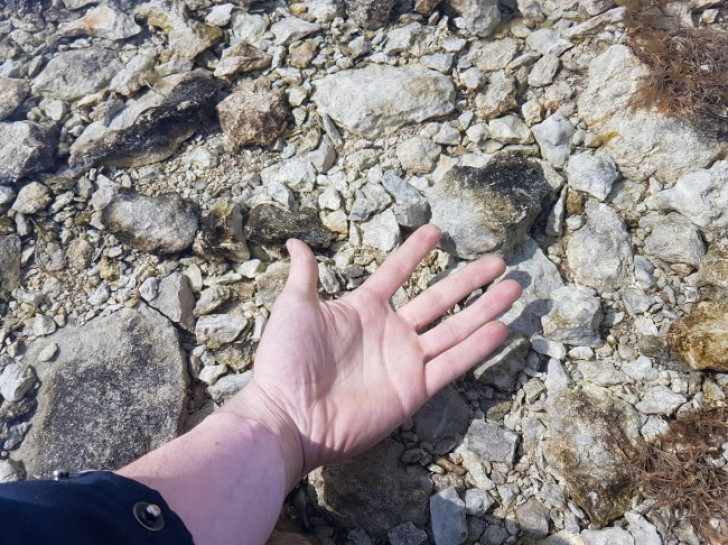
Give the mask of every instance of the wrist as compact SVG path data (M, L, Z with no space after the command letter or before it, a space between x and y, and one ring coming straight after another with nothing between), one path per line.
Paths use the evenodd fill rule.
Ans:
M288 415L286 415L263 389L253 380L244 389L229 400L217 411L212 416L219 414L230 415L246 421L256 423L260 428L260 433L269 434L280 450L281 458L284 467L286 488L286 492L290 491L300 480L303 476L303 451L301 438L297 428Z

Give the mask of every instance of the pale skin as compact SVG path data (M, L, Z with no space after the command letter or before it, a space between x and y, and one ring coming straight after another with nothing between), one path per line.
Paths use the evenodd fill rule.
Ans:
M415 231L360 288L335 301L321 301L317 294L318 269L314 255L304 243L293 239L288 244L292 267L286 286L276 302L258 350L251 383L195 429L120 470L119 474L139 481L159 491L186 524L197 545L264 544L274 526L285 495L306 474L317 467L349 457L379 442L410 416L434 394L490 354L507 336L506 326L495 319L520 296L521 290L517 282L508 279L490 287L477 301L431 329L425 328L475 290L488 285L503 273L505 265L499 257L484 257L437 283L395 312L389 300L438 242L441 231L430 224Z

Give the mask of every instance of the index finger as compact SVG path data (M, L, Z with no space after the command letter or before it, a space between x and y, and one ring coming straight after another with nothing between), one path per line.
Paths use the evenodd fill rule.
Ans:
M389 256L368 280L361 286L388 300L410 277L419 263L431 250L435 248L440 238L441 232L439 228L432 224L428 224L419 228L406 240L402 246Z

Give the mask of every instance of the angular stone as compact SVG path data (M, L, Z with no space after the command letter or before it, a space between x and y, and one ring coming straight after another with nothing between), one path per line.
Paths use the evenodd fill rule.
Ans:
M679 178L676 184L672 187L660 192L647 201L658 208L676 210L700 228L706 230L717 230L728 226L728 195L725 190L728 179L728 161L715 161L711 168L694 170Z
M470 416L469 406L452 386L447 386L436 394L412 416L414 430L421 440L435 443L447 437L453 437L465 434L467 429Z
M505 69L508 64L515 58L519 51L521 42L515 38L509 37L505 37L501 39L488 41L480 40L473 43L467 57L478 69L487 72L492 72Z
M320 113L328 115L340 126L360 136L374 138L391 133L405 125L447 115L454 110L455 90L449 77L418 65L395 67L370 63L366 68L346 70L327 76L315 82L316 90L312 98Z
M699 271L700 277L700 281L704 284L712 285L724 289L728 289L728 239L721 237L712 243L708 248L708 250L701 262Z
M501 316L499 320L506 324L511 332L518 333L530 338L534 334L541 332L541 317L547 314L551 307L551 294L557 289L564 285L559 270L546 256L535 241L527 236L525 242L517 248L507 260L507 268L502 279L506 278L518 281L523 291L522 296L512 305L511 309Z
M597 530L584 530L580 535L586 545L637 545L631 534L622 528L615 527L613 528L605 528Z
M429 501L431 524L435 545L459 545L466 540L468 535L465 504L459 497L455 489L451 487L441 491L431 497Z
M375 216L370 220L361 226L363 232L362 239L362 244L375 249L384 254L388 253L400 244L402 239L399 225L391 208Z
M187 15L187 3L181 3L170 0L153 0L135 8L134 15L145 19L149 25L163 30L168 36L169 48L182 58L193 59L219 41L222 36L222 31L218 27L204 24L197 21Z
M58 128L54 125L46 123L40 124L24 121L0 123L0 184L12 185L24 177L45 171L52 167L58 142Z
M247 223L244 228L245 237L251 242L258 244L264 244L283 245L290 238L296 238L305 242L310 246L316 248L326 248L334 237L333 233L323 226L314 212L308 211L290 212L270 203L263 203L256 206L250 211Z
M633 274L633 257L630 238L623 220L613 209L606 205L591 200L586 203L586 225L571 235L567 241L566 253L572 276L576 283L602 290L612 290L617 289L629 283Z
M176 437L186 414L186 360L180 348L176 330L165 317L143 304L134 309L124 308L109 316L95 319L83 325L63 328L52 336L32 344L24 360L30 363L37 362L37 355L50 341L58 344L58 354L53 362L35 364L42 385L38 393L38 408L31 428L17 456L24 462L29 476L46 476L59 467L72 471L90 469L117 469Z
M640 62L627 46L619 44L610 47L590 63L587 88L580 94L578 102L579 116L588 123L590 130L599 135L604 142L603 148L615 161L625 176L646 178L654 174L662 181L670 182L699 168L708 166L725 151L717 141L708 141L682 122L653 110L631 109L631 103L643 80L649 73L648 68Z
M568 119L564 117L561 113L557 112L545 120L541 123L534 125L531 129L540 148L542 158L554 166L559 167L564 166L571 152L570 140L575 131L574 127Z
M5 401L12 403L19 402L34 385L37 380L32 366L13 363L4 368L0 377L0 394Z
M642 399L635 407L644 414L654 414L666 416L670 416L682 405L687 402L687 398L680 394L673 392L669 387L657 385L646 390Z
M103 210L101 223L123 243L142 251L157 253L163 255L178 253L189 249L193 244L198 227L199 210L196 204L184 200L176 193L164 194L152 197L129 190L121 191Z
M0 122L10 115L22 104L29 92L29 86L25 80L2 77L0 77Z
M614 162L607 154L593 155L582 153L570 157L568 163L567 170L569 186L592 195L600 201L604 201L609 194L614 183L620 177Z
M209 74L199 69L185 74L176 74L163 79L151 90L137 100L130 101L125 109L116 116L107 127L98 122L91 124L71 147L70 165L81 165L87 168L101 164L122 167L137 167L159 162L173 154L199 127L205 125L212 115L218 84Z
M122 67L114 50L100 47L92 47L83 49L72 49L58 53L51 60L44 69L33 81L33 94L70 101L78 99L96 92L100 90L111 81L114 76Z
M634 512L629 512L624 515L629 524L628 529L635 541L635 545L663 545L663 541L655 526L642 516Z
M349 18L353 19L356 24L363 28L370 29L378 29L386 24L390 16L391 11L397 0L345 0L346 13Z
M602 313L599 298L594 296L592 291L582 286L569 285L554 291L552 296L553 306L549 313L542 318L544 336L553 341L580 346L600 346L602 341L598 331L598 327L602 320Z
M515 454L519 439L517 434L503 427L480 420L473 420L468 429L465 438L465 448L469 451L479 456L482 461L512 464L514 460Z
M390 196L381 185L375 184L365 184L361 189L356 191L356 196L349 215L349 219L353 221L366 221L372 214L383 211L392 201Z
M383 536L393 527L409 521L421 527L428 523L427 508L432 489L432 483L426 471L418 465L405 465L399 460L406 447L388 438L369 450L346 461L326 466L320 471L314 473L310 478L317 491L319 502L331 508L337 517L363 529L373 537Z
M700 305L689 315L683 317L672 324L668 333L668 340L672 351L693 368L698 370L707 369L723 372L728 372L728 303L722 302L707 302Z
M579 506L586 511L592 524L600 527L623 513L629 507L634 489L631 469L628 462L638 456L641 451L640 438L641 416L632 406L601 388L591 387L579 390L564 390L547 404L552 423L542 445L543 456L549 472L565 483L569 493Z
M195 299L187 276L179 273L172 273L164 278L159 282L158 295L148 304L158 310L173 322L179 324L185 329L190 332L194 330L195 322L193 313L195 306Z
M541 28L530 33L526 39L528 46L543 55L553 55L557 57L573 46L571 42L563 37L555 30L551 28Z
M519 525L523 533L528 536L535 538L543 538L547 536L549 532L549 513L545 506L535 498L532 498L516 508L516 516Z
M267 90L251 81L244 81L225 99L216 106L221 127L227 139L235 146L270 146L286 129L290 115L290 108L284 91L280 89L276 90Z
M429 205L427 200L422 194L409 184L402 179L391 172L385 172L382 178L382 184L387 191L394 197L395 201L393 208L393 212L397 221L401 226L412 229L416 228L429 222L431 215Z
M526 357L530 348L530 344L527 339L517 334L511 336L492 354L483 362L473 369L474 377L482 383L490 384L501 390L511 392L516 385L519 374L526 365Z
M20 285L21 271L21 239L16 235L10 235L0 236L0 296L8 297L10 293Z
M223 50L221 58L214 71L214 75L219 78L226 77L232 77L242 73L251 72L257 70L263 70L271 65L272 57L266 53L255 47L244 42L241 42Z
M197 321L195 327L195 334L197 343L205 345L210 348L218 348L224 345L235 341L248 326L249 322L248 318L242 315L222 314L213 314L200 317Z
M416 174L426 174L432 171L440 154L440 148L431 139L416 136L401 142L397 148L397 156L404 170Z
M432 212L432 222L443 230L441 245L449 253L465 259L475 259L489 252L510 250L522 242L551 190L539 164L518 155L501 155L489 162L484 168L454 167L428 191L428 198Z
M84 16L79 19L60 25L58 31L62 36L69 37L82 35L111 40L124 40L140 33L142 28L132 18L112 5L100 5L86 12Z
M393 528L387 532L387 537L391 545L424 545L428 540L428 536L426 532L418 528L411 522L407 522Z
M276 45L288 45L307 36L312 33L318 31L318 26L314 24L295 17L286 17L275 22L270 29L274 36Z
M242 263L249 259L250 254L243 231L243 219L240 207L225 200L219 200L213 204L207 212L202 217L200 229L193 246L193 252L208 259L217 260L228 259L235 262Z
M458 14L462 17L464 28L479 37L487 37L491 35L501 20L501 15L498 4L498 0L448 0L449 6Z
M692 223L676 212L665 214L651 214L640 219L640 227L651 227L652 233L644 240L644 248L645 254L659 259L668 263L683 263L697 268L700 264L705 248L703 241L698 230Z
M31 182L21 188L11 209L23 214L31 215L44 210L53 199L51 192L48 187L38 182Z

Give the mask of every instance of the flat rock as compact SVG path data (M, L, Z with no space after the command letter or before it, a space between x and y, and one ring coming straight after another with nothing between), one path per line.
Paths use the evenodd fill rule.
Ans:
M476 419L472 421L467 431L465 438L465 449L475 454L484 462L497 462L504 463L509 465L513 463L519 439L517 434L501 426Z
M656 111L632 110L631 102L641 83L642 79L648 75L648 68L640 62L628 47L620 44L612 46L590 62L587 88L579 95L578 106L580 118L587 122L591 131L601 136L604 141L603 149L612 157L625 175L629 177L646 178L655 174L661 181L670 182L699 168L708 166L726 150L717 141L711 142L704 139L695 131L676 118L671 118Z
M633 275L633 257L630 237L625 224L621 217L609 206L591 200L586 203L586 224L567 239L566 254L573 278L576 283L600 290L613 290L629 283Z
M585 545L636 545L633 536L628 532L621 528L616 527L612 528L605 528L597 530L583 530L580 535Z
M173 322L178 324L188 331L193 331L195 324L193 312L195 307L195 299L187 276L179 273L173 273L160 280L157 295L149 304Z
M312 211L291 212L270 203L263 203L254 207L250 212L244 230L246 238L252 243L263 244L284 245L289 238L296 238L305 242L310 246L316 248L326 248L334 238L332 233L320 223L317 215Z
M465 29L479 37L487 37L491 35L501 20L501 14L499 9L498 0L448 0L448 4L452 10L462 17L462 24Z
M33 81L32 89L34 94L38 94L57 99L72 101L94 93L100 90L109 83L114 76L122 67L115 50L99 47L90 47L83 49L72 49L56 54L41 72Z
M360 27L368 29L378 29L386 24L390 16L392 9L396 3L396 0L345 0L346 14L350 18Z
M699 271L700 277L700 281L704 284L709 284L724 289L728 289L728 239L720 237L711 244L701 262Z
M614 162L607 154L592 155L585 153L570 156L568 161L567 170L569 185L578 191L582 191L591 195L601 202L608 196L614 183L620 177Z
M0 123L0 184L12 185L24 177L39 173L49 169L53 166L58 142L58 128L53 124L45 123L41 124L25 121Z
M465 503L459 497L456 490L450 487L432 496L429 501L431 524L435 545L459 545L467 539L468 534Z
M31 215L44 210L53 199L50 189L46 186L38 182L32 182L23 186L19 191L11 209L23 214Z
M435 443L447 437L464 435L467 429L470 416L469 406L452 386L447 386L436 394L412 416L414 430L421 440Z
M139 250L166 255L184 251L192 247L199 224L199 210L196 204L184 200L176 193L165 194L153 197L127 190L120 192L102 211L101 223L123 243Z
M396 220L401 226L413 229L430 222L431 214L429 204L426 198L417 190L404 180L391 172L385 172L382 178L382 184L387 191L394 197L395 203L392 209Z
M362 239L362 244L375 249L384 254L389 253L401 243L402 239L399 225L392 209L390 208L375 216L367 222L363 223L361 227L363 232Z
M675 212L665 214L652 214L642 217L639 222L640 227L649 227L652 231L650 235L645 238L644 249L646 255L654 257L671 264L683 263L696 268L700 265L702 257L705 252L705 247L698 229L683 216Z
M69 164L87 167L102 165L125 167L136 167L156 163L170 156L212 116L218 85L209 73L200 70L182 74L176 74L163 79L151 90L137 100L130 101L125 109L116 116L107 127L98 122L92 123L72 145Z
M488 358L473 369L473 375L480 382L494 386L498 389L509 392L513 390L516 385L519 374L524 368L526 364L526 357L530 348L528 340L521 335L517 334L511 336L503 343Z
M668 333L668 340L672 351L693 368L698 370L705 369L728 372L728 305L724 302L708 302L702 304L689 315L682 318L673 323Z
M449 77L418 65L409 65L402 67L394 67L386 65L371 64L363 68L346 70L325 77L315 82L316 89L312 98L320 113L329 115L338 125L360 136L374 138L391 133L408 124L444 116L454 110L455 90Z
M134 15L146 20L150 26L160 28L168 35L169 47L179 56L183 58L192 59L219 41L223 34L220 28L197 21L187 15L187 4L169 0L153 0L134 8Z
M598 329L602 319L602 313L599 300L590 289L580 286L569 285L555 290L552 295L553 305L548 314L542 318L543 332L545 337L556 342L580 346L600 346L602 342Z
M571 152L571 147L570 140L576 130L570 121L560 113L556 112L541 123L534 125L531 129L536 140L540 148L541 154L544 160L557 167L564 166Z
M246 81L236 87L230 95L216 106L221 127L227 139L235 146L269 146L285 131L290 117L290 108L284 91L280 89L276 90L265 89L251 81Z
M427 508L432 489L432 483L426 470L417 465L405 465L399 460L406 447L388 438L367 451L346 461L329 465L309 476L317 491L319 503L332 510L336 517L361 528L374 537L383 536L393 527L410 522L422 527L428 522Z
M4 77L0 77L0 122L10 115L20 106L27 96L29 91L29 85L24 80Z
M566 484L567 491L580 507L588 514L592 524L601 527L609 521L623 514L629 507L633 492L631 471L628 462L640 453L640 430L642 423L640 415L632 406L601 388L590 387L582 390L564 389L549 403L548 410L551 417L550 427L541 446L545 462L550 472Z
M12 234L10 235L0 236L0 294L7 298L11 291L19 287L21 275L21 239L16 235Z
M270 66L272 57L263 51L245 42L241 42L223 50L220 61L215 68L214 73L215 77L232 77L240 74L264 69Z
M641 400L635 407L644 414L670 416L681 406L687 402L687 398L679 393L674 392L666 386L659 386L649 387L645 392Z
M706 230L717 230L728 226L728 195L725 190L728 179L728 161L717 161L710 168L702 169L696 169L680 177L674 186L658 193L647 202L660 209L676 210L700 228Z
M58 31L63 37L89 36L111 40L124 40L140 33L142 28L132 18L112 5L101 5L87 11L84 16L76 20L60 25Z
M516 516L519 525L523 533L528 536L535 538L542 538L547 536L549 532L549 511L542 503L535 498L531 498L516 508Z
M511 332L518 333L530 338L534 334L542 332L541 318L548 313L551 308L551 294L557 289L565 285L557 267L552 263L533 239L526 237L524 243L513 251L506 261L507 267L502 279L515 279L521 285L523 292L521 297L512 305L511 309L501 316L499 320L506 324Z
M31 428L17 457L25 463L29 476L47 476L54 470L116 469L176 437L186 414L186 359L180 348L176 331L167 319L143 304L134 309L124 308L109 316L95 319L81 326L68 326L32 345L25 357L25 362L34 363L42 384L38 394L38 407ZM59 349L52 363L37 362L37 355L50 342L56 343Z
M540 211L551 189L540 166L535 162L517 155L503 155L495 158L483 168L455 167L447 172L427 193L432 213L431 222L440 227L443 233L441 246L450 253L463 259L474 259L495 251L507 251L521 243Z

